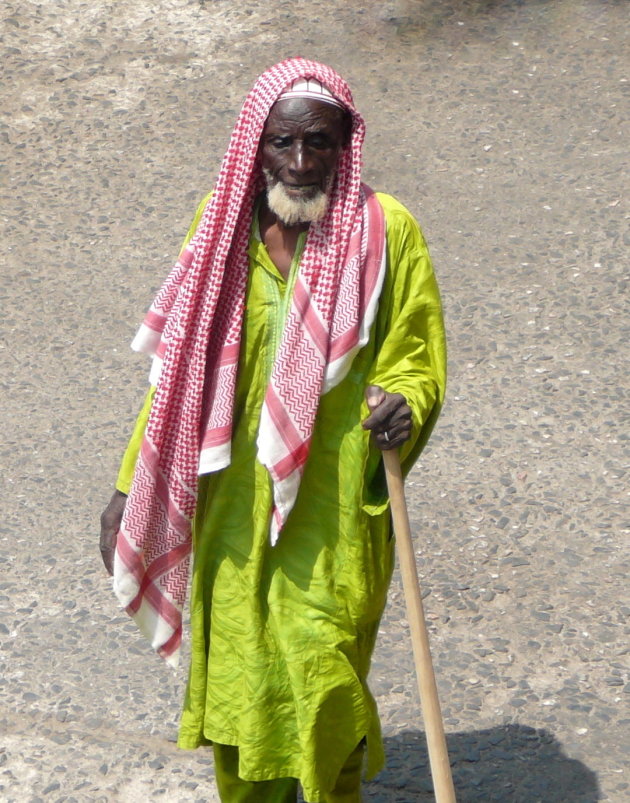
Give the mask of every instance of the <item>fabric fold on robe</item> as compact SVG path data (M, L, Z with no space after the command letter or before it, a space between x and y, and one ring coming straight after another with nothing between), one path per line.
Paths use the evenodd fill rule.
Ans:
M390 582L394 556L381 456L360 423L369 414L363 397L367 383L404 394L413 412L413 437L400 451L406 474L429 437L443 399L445 380L445 345L439 295L426 245L413 216L391 196L376 194L385 212L387 231L387 268L376 317L368 343L356 356L344 381L321 398L309 456L296 503L275 548L268 541L268 521L273 502L267 470L256 460L256 441L260 411L282 319L281 310L287 286L253 232L249 247L250 273L236 396L231 465L219 473L201 477L194 531L194 562L191 601L191 664L179 735L179 746L190 749L213 741L239 747L239 776L250 781L290 776L300 779L307 802L318 803L333 785L342 765L361 739L367 737L366 773L370 778L383 766L383 750L376 704L367 684L370 661ZM133 435L117 484L122 491L133 464Z

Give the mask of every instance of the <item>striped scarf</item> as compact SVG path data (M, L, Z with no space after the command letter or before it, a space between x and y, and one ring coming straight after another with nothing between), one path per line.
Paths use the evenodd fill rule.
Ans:
M329 67L301 59L291 59L271 68L260 77L242 106L212 195L194 235L158 293L132 345L154 356L151 381L157 386L117 542L113 586L120 601L156 650L171 664L177 665L191 549L191 523L195 512L198 475L221 470L230 464L233 410L248 271L248 245L255 199L265 185L255 156L268 114L283 90L298 78L317 78L352 113L351 143L341 152L325 218L310 226L285 324L266 394L259 425L258 458L272 476L274 499L269 538L274 545L295 501L308 453L320 396L343 380L357 351L367 342L384 275L385 237L383 213L373 193L360 180L364 121L356 111L347 83Z

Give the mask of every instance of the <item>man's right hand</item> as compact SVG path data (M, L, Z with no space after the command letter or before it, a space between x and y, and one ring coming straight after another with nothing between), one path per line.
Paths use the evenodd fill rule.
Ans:
M117 490L116 490L112 496L110 501L101 515L100 521L101 525L100 538L100 551L103 562L109 574L113 575L114 556L117 538L127 499L127 495Z

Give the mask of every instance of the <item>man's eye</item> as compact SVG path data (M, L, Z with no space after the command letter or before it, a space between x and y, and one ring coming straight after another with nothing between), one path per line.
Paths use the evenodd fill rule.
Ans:
M271 142L271 144L274 148L278 149L287 148L290 144L290 138L274 138Z
M319 149L325 148L329 147L329 143L328 138L321 136L315 136L310 138L308 144L312 147Z

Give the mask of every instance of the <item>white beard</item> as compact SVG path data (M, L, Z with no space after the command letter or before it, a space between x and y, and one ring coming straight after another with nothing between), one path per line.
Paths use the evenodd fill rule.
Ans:
M291 226L301 223L309 223L321 221L325 215L328 207L328 195L319 188L313 197L307 198L293 198L288 195L282 183L274 178L268 170L263 170L267 186L267 203L269 208L284 225Z

